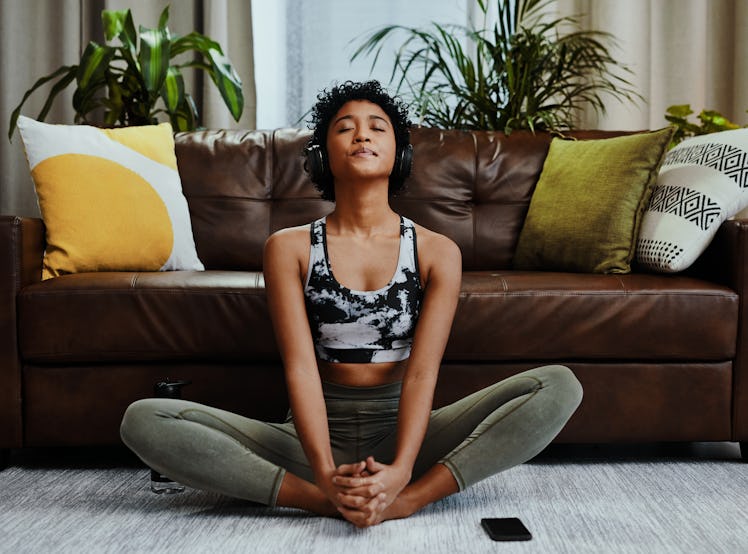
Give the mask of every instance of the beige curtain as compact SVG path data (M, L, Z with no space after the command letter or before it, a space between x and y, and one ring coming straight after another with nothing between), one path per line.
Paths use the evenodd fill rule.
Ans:
M103 42L100 17L102 9L132 9L136 26L156 27L161 12L166 5L170 5L169 29L174 33L183 35L195 30L207 35L221 44L242 79L245 102L244 114L239 122L235 122L224 105L220 95L208 77L198 71L186 76L186 87L195 98L204 126L211 128L254 128L256 111L252 43L251 0L50 0L12 1L0 0L0 122L4 138L0 138L0 214L38 216L39 212L20 138L16 132L10 144L7 139L7 124L12 111L20 101L24 92L40 77L50 73L61 65L72 65L79 61L82 50L89 41ZM56 123L73 123L72 84L66 92L58 97L46 121ZM38 90L26 103L22 113L35 118L46 99L47 90Z
M669 105L689 103L696 114L703 109L716 109L742 126L748 122L748 0L556 0L557 16L583 14L581 20L584 28L611 32L618 40L617 57L634 71L630 79L645 100L637 105L619 103L614 100L607 103L607 113L601 117L586 113L579 125L591 128L618 129L633 129L660 128L667 124L664 114Z

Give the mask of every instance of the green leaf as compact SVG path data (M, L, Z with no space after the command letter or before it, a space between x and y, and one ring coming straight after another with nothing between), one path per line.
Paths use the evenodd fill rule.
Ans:
M693 123L688 120L688 116L694 113L688 104L683 105L677 105L668 107L664 118L676 128L670 146L671 148L683 140L690 137L728 130L738 129L740 126L731 121L719 112L715 110L702 110L698 117L700 124Z
M73 95L73 107L76 113L76 121L85 120L85 116L97 106L96 100L96 96L99 89L96 87L89 87L84 89L79 87L75 91Z
M77 87L73 97L73 107L76 112L76 121L85 120L88 113L97 107L96 97L99 91L106 87L107 77L109 73L109 64L116 52L115 48L105 45L103 46L91 41L84 51L76 76Z
M211 39L197 32L193 31L187 35L177 38L172 42L171 49L171 58L188 51L193 50L207 57L208 51L212 49L222 53L222 50L219 44Z
M107 79L108 98L104 98L100 100L101 105L106 108L104 116L104 123L108 125L115 125L119 120L121 123L122 114L125 108L125 102L129 97L128 92L121 82L114 77L111 73Z
M244 103L241 80L228 59L224 54L219 44L211 39L197 32L193 32L181 37L175 38L171 45L170 55L173 57L192 50L208 59L208 64L198 61L188 62L178 67L194 67L206 70L219 90L226 105L237 122L241 118ZM182 117L179 121L184 125L193 125L196 123L189 123L188 118ZM196 109L193 114L196 121L197 117Z
M141 73L146 88L149 93L158 94L162 87L167 74L170 61L170 41L167 29L149 29L140 26L140 51L138 57L141 69Z
M128 54L127 59L133 66L137 67L137 43L138 39L133 20L131 10L102 10L102 22L106 41L111 42L115 37L119 39L125 49L123 54Z
M113 48L105 45L100 45L94 42L89 42L81 58L76 77L77 84L79 89L86 89L103 81L108 68L109 63L117 51Z
M193 100L189 94L185 94L183 101L177 110L170 115L171 124L175 131L190 131L196 129L197 117L197 109Z
M62 76L53 87L48 97L45 105L51 104L57 94L72 82L77 74L78 66L74 65L71 66L62 66L49 75L38 79L30 89L26 91L21 101L12 113L9 122L8 138L10 142L17 125L17 120L26 101L33 92L48 82L58 77ZM36 119L43 121L47 113L43 110Z
M158 28L161 30L167 30L167 26L169 17L169 5L167 5L162 12L159 18Z
M606 33L582 31L568 32L567 28L580 27L575 18L547 18L553 0L499 0L495 3L476 0L483 19L475 28L433 23L421 29L392 26L385 26L364 37L351 59L373 55L372 70L383 57L385 43L388 48L395 33L404 37L394 56L390 81L397 84L397 92L407 87L409 92L408 102L418 110L420 119L429 124L467 129L491 129L508 131L516 128L543 129L551 127L568 128L575 122L575 112L586 104L599 111L604 111L602 91L615 98L630 100L640 97L624 76L631 71L612 57L607 45L614 38Z
M183 102L184 96L184 80L180 70L176 67L170 67L162 88L161 96L169 113L176 111L179 105Z
M44 105L37 116L37 120L42 121L45 119L52 106L55 97L71 83L75 78L77 71L72 65L70 71L61 78L52 88Z
M698 116L706 128L709 128L711 132L738 129L740 126L732 122L718 111L712 110L703 110Z
M172 36L168 28L169 6L162 10L156 30L141 27L136 31L131 10L102 10L101 17L105 46L92 42L86 46L78 65L61 67L53 73L37 81L11 115L9 130L9 139L14 132L20 112L30 94L49 81L55 82L40 115L40 120L45 117L58 93L76 79L78 85L73 95L76 122L85 121L92 110L104 109L104 121L110 124L134 125L155 122L158 114L165 112L178 124L180 129L194 128L198 122L198 114L194 101L186 92L181 68L188 67L206 71L219 90L233 117L238 120L243 110L243 97L240 79L218 43L196 31L184 37ZM180 65L171 66L171 59L175 56L192 50L199 54L197 58ZM155 109L159 99L163 100L165 109Z
M108 42L119 36L124 30L127 17L131 10L127 9L128 10L103 10L101 16L105 40Z
M689 104L685 104L681 105L672 105L667 108L666 113L676 117L685 118L694 113Z
M244 102L241 79L232 66L229 59L218 50L210 49L207 53L212 69L210 75L220 92L226 105L231 113L235 121L239 121L243 112Z

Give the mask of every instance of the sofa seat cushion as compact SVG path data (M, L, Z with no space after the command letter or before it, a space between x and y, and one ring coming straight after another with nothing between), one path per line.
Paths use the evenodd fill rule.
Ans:
M20 293L18 301L21 357L28 362L44 363L75 362L110 362L168 360L246 361L277 360L278 356L267 308L262 273L231 271L182 271L143 273L117 272L85 273L63 276L26 287Z
M448 361L533 360L541 361L588 360L662 360L721 361L733 358L736 351L739 297L733 290L716 284L680 275L651 275L647 274L605 275L518 271L498 272L467 272L463 275L462 292L445 356Z
M467 272L463 274L462 292L445 356L445 361L563 360L679 360L722 361L734 357L737 327L738 295L731 289L689 277L668 275L606 275L513 271L499 272ZM39 364L66 362L180 361L189 360L252 362L280 360L267 308L262 274L257 272L224 271L186 272L144 273L87 273L63 276L26 287L19 296L20 342L22 359Z

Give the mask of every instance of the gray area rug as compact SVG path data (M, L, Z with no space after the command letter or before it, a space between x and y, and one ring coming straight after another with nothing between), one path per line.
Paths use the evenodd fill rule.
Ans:
M316 517L294 510L264 508L241 501L189 489L178 495L155 495L148 490L148 471L122 454L51 450L33 453L14 453L9 467L0 473L0 553L85 552L184 552L353 553L357 554L498 552L583 553L748 553L748 465L740 461L738 446L732 443L701 443L692 445L593 447L554 445L530 463L514 468L434 505L405 520L392 521L361 531L342 521ZM480 529L481 517L521 517L534 536L529 542L494 543Z

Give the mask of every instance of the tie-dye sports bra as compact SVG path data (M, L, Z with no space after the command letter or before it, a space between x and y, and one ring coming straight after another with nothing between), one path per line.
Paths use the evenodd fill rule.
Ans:
M315 221L311 225L311 245L308 271L304 290L307 313L317 355L322 360L330 362L357 363L370 363L400 361L409 357L415 328L420 311L423 294L419 274L415 228L412 221L401 216L400 231L400 247L397 268L393 277L385 287L372 291L355 291L341 285L334 277L327 252L326 229L326 217Z

